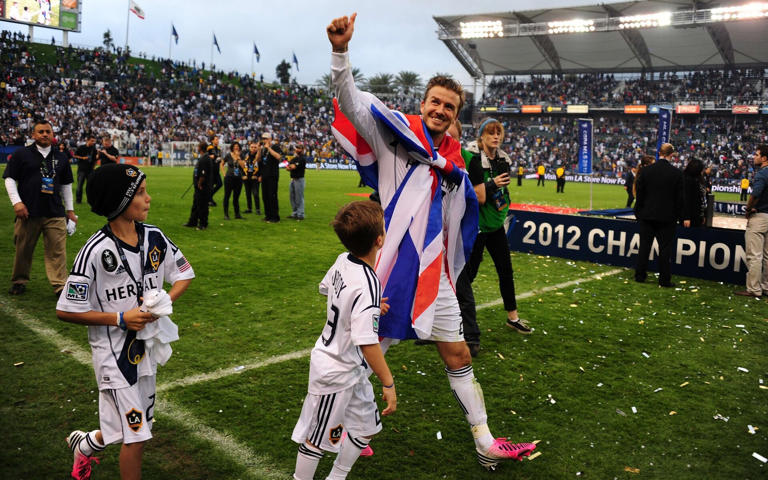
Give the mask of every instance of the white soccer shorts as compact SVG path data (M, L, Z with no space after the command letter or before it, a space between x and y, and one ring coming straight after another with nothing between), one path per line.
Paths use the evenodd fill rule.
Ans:
M345 429L349 435L355 438L372 436L382 430L379 412L376 404L372 386L369 380L363 376L360 381L348 389L335 393L323 395L306 394L301 413L292 435L292 441L301 444L307 441L324 451L338 452L341 444L342 435Z
M440 277L440 283L436 303L433 323L431 335L428 340L443 342L460 342L464 341L463 326L460 309L456 295L444 270Z
M99 395L99 411L100 427L105 445L120 443L127 444L141 442L152 438L151 430L154 413L156 387L155 376L141 376L134 385L127 388L102 390Z

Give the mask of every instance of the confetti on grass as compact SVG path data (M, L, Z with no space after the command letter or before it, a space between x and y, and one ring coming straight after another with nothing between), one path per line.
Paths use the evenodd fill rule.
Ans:
M747 373L749 372L749 370L743 367L738 367L737 370L742 372Z
M764 463L768 462L768 459L767 459L761 455L756 452L753 452L752 456L757 459L763 463Z
M531 456L526 457L529 461L534 459L541 455L541 452L536 452L530 455Z
M681 385L680 383L680 387L684 387L690 384L689 383L687 380L685 383L684 381Z
M625 466L624 471L631 473L638 474L640 473L640 469L627 466Z

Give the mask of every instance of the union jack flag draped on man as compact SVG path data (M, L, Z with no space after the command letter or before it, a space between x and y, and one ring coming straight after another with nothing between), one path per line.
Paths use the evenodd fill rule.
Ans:
M391 111L373 95L364 93L370 103L370 109L376 119L389 128L415 161L397 187L392 198L382 198L387 236L386 240L377 260L376 272L384 288L382 297L389 297L390 311L380 319L379 336L398 339L428 337L431 331L441 272L444 267L454 289L457 278L469 257L478 229L478 207L476 195L465 171L459 142L447 135L436 150L432 144L432 140L420 116ZM376 157L370 146L338 108L338 102L334 99L335 119L332 125L333 134L344 149L355 161L363 181L373 189L380 191L380 182L394 181L387 176L380 174ZM449 191L445 195L443 189L444 179Z

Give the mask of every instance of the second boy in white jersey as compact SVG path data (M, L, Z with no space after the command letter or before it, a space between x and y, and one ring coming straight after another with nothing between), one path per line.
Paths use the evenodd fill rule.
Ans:
M340 210L333 222L334 229L349 253L340 254L319 285L320 293L327 296L327 322L311 353L308 392L299 418L291 439L300 444L294 476L297 480L311 480L324 451L338 452L333 468L327 479L336 480L344 479L372 436L380 431L382 427L371 384L366 371L370 367L382 383L383 397L387 404L382 414L386 415L396 410L396 394L392 375L385 361L378 339L378 323L381 312L381 285L373 269L376 254L385 240L383 212L379 204L369 201L351 203Z

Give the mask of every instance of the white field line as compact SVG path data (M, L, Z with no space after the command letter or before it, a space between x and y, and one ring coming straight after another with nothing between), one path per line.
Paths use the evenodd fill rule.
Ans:
M260 368L290 360L299 359L309 355L312 349L303 349L305 350L296 351L281 355L270 357L260 361L239 366L222 368L211 372L189 376L184 378L168 382L157 386L157 391L162 392L177 387L183 387L206 381L210 381L215 380L235 374L242 373L249 370Z
M222 368L212 372L194 375L166 383L157 386L157 390L161 392L172 388L188 386L205 381L212 381L249 370L260 368L290 360L300 359L310 354L311 348L269 358L237 367L229 366L231 367ZM608 271L546 287L517 295L516 298L520 300L551 291L599 279L622 272L625 269L614 269ZM477 310L479 310L503 304L502 298L497 300L477 306Z
M590 276L577 279L550 286L516 295L516 299L519 300L525 299L548 292L595 280L600 280L605 277L617 274L626 270L624 269L615 269L595 274ZM479 310L504 304L502 299L498 299L478 306L475 309Z
M170 401L159 399L158 404L160 417L167 416L190 430L195 437L211 444L233 460L237 464L245 467L252 478L283 480L291 477L280 472L272 465L269 457L257 454L231 437L221 433L199 421L196 416ZM38 335L51 343L62 352L69 354L77 361L86 366L92 366L91 353L64 337L54 330L46 326L38 319L10 305L6 299L0 299L0 311L16 319Z

